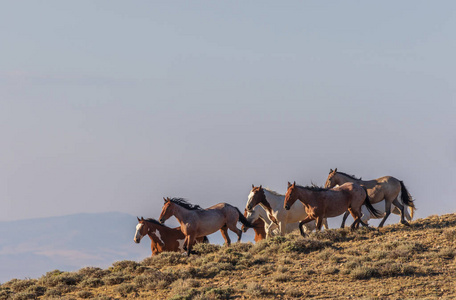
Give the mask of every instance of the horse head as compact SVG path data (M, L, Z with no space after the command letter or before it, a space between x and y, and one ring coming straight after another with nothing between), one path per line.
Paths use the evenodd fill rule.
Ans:
M289 210L292 205L294 204L297 199L296 185L295 181L292 185L289 181L288 183L288 188L286 194L285 193L284 208L287 210Z
M140 220L137 216L138 222L138 223L136 227L136 230L134 238L134 242L136 243L140 243L141 239L147 234L147 229L145 225L145 221L143 217L142 216Z
M159 218L159 222L163 224L163 223L173 215L173 208L172 206L173 204L169 197L167 198L163 198L164 200L164 205L163 207Z
M253 210L249 210L245 209L244 214L244 215L249 223L253 224L259 219L260 215L259 210L254 208ZM242 225L241 229L244 233L245 232L247 231L249 227Z
M335 168L335 170L330 169L330 171L324 186L326 188L331 188L335 186L337 184L336 179L335 177L337 172L337 168Z
M259 187L255 187L252 183L252 189L248 197L248 199L246 207L248 211L254 210L253 209L254 207L260 203L266 200L266 195L265 197L264 191L261 184Z

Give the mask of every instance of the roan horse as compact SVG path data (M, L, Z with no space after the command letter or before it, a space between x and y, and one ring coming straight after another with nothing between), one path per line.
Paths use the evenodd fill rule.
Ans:
M152 256L160 253L166 251L180 252L184 252L184 244L185 236L181 231L180 227L175 228L171 228L165 225L161 224L155 219L144 219L142 216L140 220L138 217L138 221L134 238L134 242L139 244L141 240L144 236L148 235L151 241ZM197 244L199 242L204 243L208 243L208 239L205 235L204 237L195 239Z
M255 208L258 204L264 208L268 214L268 217L272 222L266 231L268 238L272 233L272 229L276 223L279 227L279 233L283 235L288 232L288 228L287 224L297 223L307 217L307 214L304 205L301 203L296 203L290 211L284 209L284 204L285 196L266 188L262 188L262 186L256 187L252 184L252 189L248 197L246 208L249 211ZM306 230L311 231L316 228L314 222L311 224L306 224ZM329 229L326 219L322 220L326 229Z
M297 186L295 182L292 184L288 183L288 188L285 196L284 207L288 211L298 199L304 204L307 215L299 224L301 235L305 236L302 226L315 219L317 223L317 230L321 230L323 218L334 217L341 215L348 210L352 215L355 220L351 226L352 229L358 228L360 223L367 227L367 225L361 221L361 206L364 204L375 216L378 212L372 206L367 195L365 188L355 183L346 183L340 186L330 189L321 188L313 186L309 187Z
M410 224L405 220L404 215L405 210L404 205L409 206L411 210L411 215L410 219L412 219L415 208L413 201L403 182L391 176L386 176L371 180L365 181L349 175L341 172L337 172L337 167L334 171L331 169L325 184L325 188L328 188L348 182L353 182L363 186L367 189L368 195L371 203L374 204L379 202L385 199L385 211L386 213L383 218L378 227L383 227L384 223L390 214L391 212L391 205L393 204L400 210L401 218L401 224L408 225ZM346 212L343 218L341 227L344 227L346 218L348 217L348 212ZM402 203L398 200L399 194L402 201Z
M368 221L373 218L373 219L377 219L382 218L385 216L385 207L384 201L372 204L371 202L371 204L379 213L378 217L370 213L364 205L362 207L362 215L361 219L364 223L368 224ZM404 213L406 221L410 221L413 219L412 218L407 209L404 209ZM395 205L391 212L395 214L400 215L400 211ZM409 207L412 212L413 208Z
M245 218L238 208L226 203L220 203L206 209L204 209L197 205L192 205L185 200L180 198L164 198L165 202L158 221L162 223L172 216L175 216L179 223L182 231L185 235L185 244L188 256L189 255L193 244L196 238L211 234L220 230L225 241L226 245L230 245L231 241L228 235L228 228L238 235L238 243L240 240L243 232L235 226L239 220L244 226L253 227Z

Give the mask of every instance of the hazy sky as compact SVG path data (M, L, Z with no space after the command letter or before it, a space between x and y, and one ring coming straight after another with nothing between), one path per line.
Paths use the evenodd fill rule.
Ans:
M162 196L179 196L204 206L226 201L243 209L252 184L267 186L284 194L287 181L323 184L331 167L368 179L391 175L403 180L416 201L417 217L456 212L456 171L456 3L452 1L415 1L215 1L10 1L3 3L0 15L0 221L86 212L118 211L157 218L163 203Z

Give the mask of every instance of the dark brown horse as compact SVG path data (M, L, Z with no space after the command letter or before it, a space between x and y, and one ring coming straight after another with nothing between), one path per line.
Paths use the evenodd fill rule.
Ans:
M184 252L184 246L185 236L181 231L180 227L175 228L171 228L165 225L161 224L157 221L153 219L144 219L142 216L140 220L138 217L138 221L134 238L134 243L139 243L144 236L148 235L151 241L152 256L160 253L166 251L180 252ZM208 241L207 236L196 239L195 243L207 243Z
M403 205L411 207L411 218L413 218L413 211L416 209L412 199L403 182L391 176L386 176L371 180L362 180L353 176L340 172L338 172L336 167L335 171L331 169L325 184L325 188L329 188L349 182L353 182L363 186L367 189L368 195L371 203L374 204L384 200L385 202L385 211L386 213L378 227L383 227L384 223L390 214L392 203L400 210L401 216L401 223L405 225L410 225L405 219L404 212L405 209ZM346 218L348 217L348 212L346 212L343 218L341 227L344 227ZM399 194L402 204L399 200Z
M308 187L298 186L295 182L292 184L288 183L288 188L285 197L284 208L289 210L298 198L304 204L307 215L299 224L301 235L305 236L303 229L303 225L313 220L316 220L316 226L317 230L321 230L322 224L324 218L339 216L348 210L352 215L355 220L351 226L352 229L358 228L360 223L367 226L361 219L361 207L364 203L371 213L376 215L377 211L373 208L368 199L366 190L358 184L352 183L346 183L340 186L330 189L321 188L313 186Z
M186 238L185 244L187 249L187 254L190 255L190 252L196 238L211 234L220 230L225 240L226 245L230 245L231 241L228 235L228 229L234 232L238 235L238 243L242 235L242 231L236 227L238 221L249 227L254 227L245 218L238 208L226 203L220 203L206 209L204 209L197 205L192 205L185 200L180 198L164 198L165 202L158 221L162 223L174 215L180 224L180 227Z

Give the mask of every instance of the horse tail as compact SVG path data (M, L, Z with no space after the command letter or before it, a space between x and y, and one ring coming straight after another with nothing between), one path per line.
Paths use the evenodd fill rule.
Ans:
M401 187L401 197L402 203L414 209L415 209L415 206L411 196L405 186L403 182L404 181L400 181ZM411 216L413 219L413 210L411 210Z
M206 243L208 244L209 242L209 240L207 236L204 236L202 242L203 243L207 244Z
M417 209L414 207L409 207L410 211L411 220L409 221L413 220L414 216L414 211Z
M377 210L374 208L370 202L369 197L367 191L367 189L363 186L361 187L364 189L366 196L365 201L364 199L364 204L370 213L374 215L374 216L378 218L381 217L382 214Z
M237 211L239 215L239 221L245 226L250 228L254 228L255 226L246 219L246 218L240 211L236 206L235 208Z

